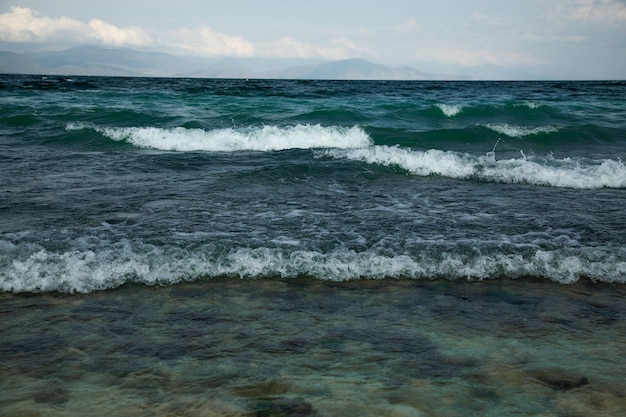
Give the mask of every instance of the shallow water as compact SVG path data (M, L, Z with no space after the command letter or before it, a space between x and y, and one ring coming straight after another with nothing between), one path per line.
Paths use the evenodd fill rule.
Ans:
M626 408L626 371L623 366L623 353L626 349L626 286L585 282L564 286L536 280L489 280L480 282L379 280L336 283L303 278L287 280L208 280L165 287L128 285L115 290L81 295L0 293L0 416L156 415L199 416L465 416L470 415L493 416L621 416Z

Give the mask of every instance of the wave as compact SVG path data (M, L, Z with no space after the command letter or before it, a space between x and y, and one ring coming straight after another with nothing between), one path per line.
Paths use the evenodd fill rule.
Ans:
M483 126L489 129L496 132L510 137L519 138L531 135L535 135L553 133L558 132L560 128L553 126L544 126L534 127L520 126L512 125L504 123L488 123Z
M463 109L464 108L460 105L438 104L436 104L436 107L439 108L446 117L452 117L458 115Z
M125 240L114 244L99 242L98 248L91 250L83 248L61 252L50 251L37 244L0 241L4 258L0 264L0 290L6 292L51 292L84 293L115 288L130 283L149 285L172 285L180 282L225 277L255 279L309 277L313 279L340 281L367 279L469 279L474 280L533 277L564 284L571 284L583 278L604 282L626 283L626 254L623 247L599 247L567 248L510 253L503 252L481 253L450 250L430 251L415 256L382 254L372 249L361 252L342 248L325 253L314 250L304 250L269 247L250 248L242 247L228 249L209 244L194 247L159 246Z
M269 126L240 128L227 128L211 130L179 127L172 128L142 127L102 127L90 124L80 123L70 123L66 125L66 130L74 130L91 129L115 141L125 141L137 147L168 151L179 151L183 152L196 151L225 152L248 151L273 151L293 149L336 148L353 148L371 145L372 141L366 132L358 126L346 127L311 125L298 125L286 127Z
M514 104L515 107L525 107L532 110L538 109L544 107L545 105L541 103L537 102L529 101L524 101L526 102Z
M620 159L565 158L557 159L550 154L546 156L527 155L520 150L521 158L496 159L497 143L491 152L473 154L450 150L430 149L424 151L411 149L412 137L404 141L406 146L395 145L400 139L395 131L390 144L376 145L371 136L361 127L322 126L318 125L270 126L205 130L200 128L114 127L103 127L86 123L68 123L65 129L72 130L91 129L114 141L127 143L137 147L157 150L187 152L200 151L213 152L276 151L292 149L315 149L315 157L328 156L337 159L355 160L367 163L400 168L419 176L437 175L450 178L507 183L515 183L581 189L616 188L626 188L626 167ZM505 124L489 124L484 127L512 137L520 137L556 131L556 127L548 126L532 128ZM443 140L450 144L450 132L446 131ZM477 130L477 147L483 142ZM510 150L505 153L510 156Z
M522 158L496 160L494 151L483 155L475 155L458 152L437 150L417 151L396 146L370 146L372 147L342 150L329 150L317 155L360 161L365 163L399 167L414 175L423 176L437 175L457 179L470 179L482 181L492 181L506 183L520 183L536 185L582 189L615 188L626 188L626 167L620 159L586 160L580 159L528 156L522 154Z

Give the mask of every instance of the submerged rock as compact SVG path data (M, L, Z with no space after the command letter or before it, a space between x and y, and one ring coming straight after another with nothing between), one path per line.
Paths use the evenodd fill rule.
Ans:
M252 416L257 417L296 417L317 416L317 412L309 402L300 399L284 398L277 398L275 399L262 399L252 402L250 406L252 412Z
M37 403L43 404L56 405L63 404L69 401L69 392L65 389L59 386L55 385L52 385L43 387L33 394L33 400Z
M589 382L588 377L569 374L561 370L555 369L557 370L541 370L534 373L534 377L543 384L555 390L562 391L566 391L587 385Z

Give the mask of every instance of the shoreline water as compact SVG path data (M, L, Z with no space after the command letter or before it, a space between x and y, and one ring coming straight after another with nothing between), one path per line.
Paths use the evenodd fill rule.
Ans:
M487 280L479 282L408 280L369 280L338 282L304 279L272 280L221 279L159 287L126 285L117 289L87 294L0 294L2 354L0 387L3 397L0 415L81 415L88 414L137 415L222 416L387 415L391 416L532 415L557 416L562 415L619 416L626 406L626 380L621 361L626 344L626 286L585 281L565 286L537 280Z

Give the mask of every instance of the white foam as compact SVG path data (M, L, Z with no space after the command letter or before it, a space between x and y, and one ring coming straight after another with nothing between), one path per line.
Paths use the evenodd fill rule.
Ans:
M537 109L543 107L543 104L535 102L528 101L518 105L520 106L527 107L530 109Z
M487 155L472 155L458 152L437 150L417 151L405 148L384 146L374 146L365 148L341 150L328 150L323 153L336 158L343 158L387 166L397 166L413 174L423 176L436 175L460 179L474 179L507 183L521 183L548 186L583 189L612 188L626 188L626 167L621 160L604 159L599 161L591 160L556 159L552 157L527 157L523 155L518 159L496 160L492 152Z
M519 138L531 135L533 135L558 132L559 128L554 126L546 126L532 127L511 125L504 123L489 123L484 126L498 133L512 137Z
M609 247L545 250L536 250L525 255L501 252L489 253L469 253L450 247L429 250L414 257L404 254L382 254L373 249L362 252L341 248L327 253L290 247L232 248L226 249L207 244L190 249L171 246L159 247L139 242L100 243L98 250L80 249L57 253L35 245L0 242L3 252L14 259L9 262L2 262L0 268L0 290L14 292L89 292L117 287L129 282L151 285L169 285L184 281L226 276L246 278L282 277L289 278L305 275L315 279L339 281L359 279L430 279L434 278L467 279L517 278L531 276L543 278L564 284L573 283L584 277L605 282L626 283L626 253L624 248ZM281 246L297 243L281 241Z
M398 166L414 174L422 176L438 175L455 178L466 178L475 174L475 159L463 154L453 152L436 150L416 151L396 146L375 146L371 147L337 152L331 150L325 153L336 158L345 158L373 164L378 164L388 166Z
M446 117L452 117L458 115L462 110L463 109L461 105L438 104L437 105L436 103L436 107L438 107Z
M65 129L72 130L91 128L116 141L126 141L138 147L169 151L200 151L223 152L250 151L273 151L291 149L333 148L350 148L367 146L371 144L372 140L363 129L357 126L347 127L312 125L298 125L286 127L267 126L259 127L214 129L216 130L190 129L179 127L167 129L154 127L102 127L84 124L68 124Z

